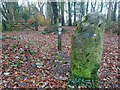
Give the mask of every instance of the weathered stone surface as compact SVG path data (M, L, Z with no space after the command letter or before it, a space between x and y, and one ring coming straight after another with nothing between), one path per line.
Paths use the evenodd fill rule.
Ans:
M98 12L95 12L91 13L82 18L82 19L79 24L76 31L72 36L71 43L72 47L71 45L71 69L72 75L79 75L84 78L91 79L97 79L97 70L99 69L100 65L101 58L103 49L103 45L104 31L104 25L105 27L104 20L104 16Z

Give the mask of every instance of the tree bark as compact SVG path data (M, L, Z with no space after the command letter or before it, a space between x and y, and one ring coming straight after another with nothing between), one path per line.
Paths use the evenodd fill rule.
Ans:
M103 0L101 0L101 7L100 12L104 11L103 10Z
M68 0L68 7L69 17L69 21L68 26L72 26L71 13L70 0Z
M54 20L54 24L57 24L58 12L57 6L57 2L51 2L52 9L54 17L53 16Z
M76 2L74 0L74 26L76 26Z
M86 13L87 14L88 14L88 10L89 4L89 0L87 2Z
M62 26L64 26L65 25L64 20L64 2L61 2L61 9L62 21Z
M117 7L117 3L116 1L114 5L113 16L113 21L116 21L116 15Z
M111 0L110 0L109 5L107 17L109 22L111 21L111 14L112 4Z
M95 0L95 1L94 5L92 1L91 4L91 12L95 11L96 3L97 5L97 0Z
M41 15L43 16L43 7L45 3L38 2L38 4L39 10Z
M51 17L51 13L52 15L51 9L50 2L47 2L46 9L47 7L46 14L47 15L46 18L47 19L49 20Z
M81 16L84 16L85 12L85 8L84 1L82 2L80 2L80 10Z

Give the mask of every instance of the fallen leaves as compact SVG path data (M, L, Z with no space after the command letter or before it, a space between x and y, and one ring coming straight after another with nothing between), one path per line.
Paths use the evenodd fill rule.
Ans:
M102 60L101 60L102 62L101 67L98 71L100 72L98 75L99 80L103 83L105 84L103 86L102 84L100 85L103 89L103 87L105 88L107 87L112 88L116 88L120 87L118 85L118 72L116 68L118 61L118 56L119 54L118 49L119 51L118 46L118 42L119 36L115 35L116 34L111 34L107 32L105 32L104 36L104 40L103 51ZM113 82L117 82L115 86L113 83Z
M0 58L2 58L3 62L3 68L2 72L3 80L2 84L0 88L9 87L24 87L28 88L32 87L51 88L58 88L62 87L63 88L67 87L70 88L74 88L74 87L67 85L66 78L67 78L71 75L70 70L70 64L71 44L71 36L73 32L74 32L76 27L70 27L73 28L73 31L69 31L65 33L62 34L62 52L57 51L57 34L48 34L44 35L40 33L38 33L39 31L19 31L7 32L3 34L9 34L8 38L4 38L2 41L3 45L2 46L3 50L1 51L3 52ZM119 54L118 49L120 49L118 46L118 36L114 34L110 34L106 32L105 31L103 52L101 65L100 69L98 71L98 77L100 82L102 82L103 83L98 86L102 88L107 87L114 87L114 88L118 87L118 79L119 75L118 74L118 70L120 70L118 66ZM21 39L22 40L18 39L9 38L10 34L13 34L20 37ZM81 86L78 86L78 88L85 88L85 85Z

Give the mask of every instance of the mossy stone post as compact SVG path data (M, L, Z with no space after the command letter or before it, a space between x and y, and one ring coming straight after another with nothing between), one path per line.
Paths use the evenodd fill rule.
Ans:
M83 17L82 18L79 23L75 33L72 35L71 42L71 69L72 75L79 75L81 77L88 79L95 79L93 80L97 79L97 70L99 69L100 65L101 58L103 49L104 30L105 23L104 22L104 16L98 12L95 12L91 13Z

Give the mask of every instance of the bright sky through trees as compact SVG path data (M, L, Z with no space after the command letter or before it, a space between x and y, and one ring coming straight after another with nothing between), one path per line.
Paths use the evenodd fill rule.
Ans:
M54 1L59 1L57 2L63 1L68 2L68 0L18 0L19 4L21 5L25 5L26 6L28 1L31 2L35 3L37 7L38 7L38 6L37 2L41 2ZM105 9L104 7L102 13L106 15L107 15L107 11L108 11L106 7L105 6L104 4ZM97 0L97 4L95 8L97 8L101 6L97 5L101 3L101 0ZM88 0L76 0L76 2L85 1L85 5L86 4ZM45 13L46 5L44 5L43 10L44 15L46 16ZM65 14L64 17L65 18L68 18L67 15L69 13L65 12L63 13ZM88 12L90 12L91 4L90 2L89 4L89 8ZM116 15L118 18L118 6L117 9ZM89 1L94 3L96 1L94 0L89 0ZM109 0L103 0L103 2L109 2ZM68 5L66 4L65 8L66 6L66 9L68 9ZM72 6L72 10L74 10L74 6ZM72 23L73 21L74 15L73 17L72 15ZM74 0L69 0L72 2L74 2ZM114 0L112 1L117 1L117 2L120 0ZM77 17L77 21L79 18L80 17ZM66 19L65 20L65 22L67 22ZM108 4L107 8L109 6ZM100 11L100 8L99 9Z

